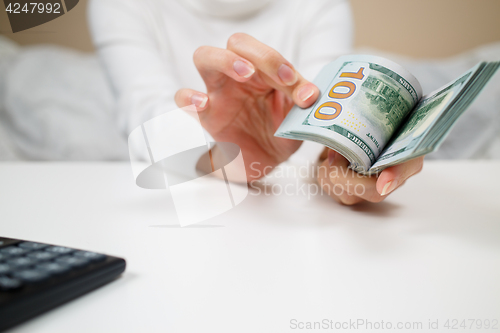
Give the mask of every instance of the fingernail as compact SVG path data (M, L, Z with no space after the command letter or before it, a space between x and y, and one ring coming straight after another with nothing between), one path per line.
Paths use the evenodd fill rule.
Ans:
M330 167L332 166L335 158L335 152L332 150L331 149L328 153L328 163Z
M298 78L296 72L289 67L288 65L283 64L279 67L278 71L278 75L283 82L285 84L289 86L294 84L296 83Z
M250 78L248 77L252 76L255 71L255 70L252 66L247 63L240 60L234 61L233 68L238 75L245 78Z
M388 182L387 182L383 188L382 193L381 191L381 196L383 196L387 195L393 191L397 186L398 185L398 181L397 180L393 180Z
M208 100L208 96L200 94L195 94L191 97L191 101L196 107L200 108L204 108L206 105Z
M305 101L309 99L310 97L314 95L314 90L309 84L303 87L299 90L297 95L298 97L301 101Z

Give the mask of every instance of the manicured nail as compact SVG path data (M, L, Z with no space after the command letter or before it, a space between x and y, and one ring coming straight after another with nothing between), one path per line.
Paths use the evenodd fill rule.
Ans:
M396 180L392 180L385 184L381 193L381 196L383 196L387 195L393 191L397 186L398 185L398 181Z
M208 96L200 94L195 94L191 97L191 101L196 107L200 108L204 108L206 105L208 100Z
M278 71L278 75L283 82L284 84L289 86L294 84L296 83L298 78L296 72L289 67L288 65L283 64L279 67Z
M330 167L332 166L335 158L335 152L332 150L331 149L328 153L328 163Z
M248 77L252 76L255 71L255 69L249 64L240 60L234 61L233 68L238 75L245 78L250 78Z
M314 95L314 90L309 84L303 87L299 90L297 95L298 97L301 101L305 101L309 99L310 97Z

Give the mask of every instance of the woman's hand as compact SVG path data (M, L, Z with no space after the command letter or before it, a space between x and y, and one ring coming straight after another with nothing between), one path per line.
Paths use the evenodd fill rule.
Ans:
M353 205L364 201L375 202L381 202L392 192L397 188L404 184L407 179L421 171L423 166L423 156L398 165L390 167L382 171L379 176L363 176L348 168L349 162L340 154L330 149L326 149L322 155L325 159L322 163L318 173L318 182L325 192L338 202L345 205Z
M301 141L273 137L275 132L294 104L305 109L313 104L319 96L319 90L315 85L306 80L295 70L293 66L276 51L246 34L238 33L229 38L226 49L205 46L198 48L194 55L194 62L207 87L207 94L188 89L182 89L177 92L175 98L177 105L181 107L194 104L197 109L201 124L217 142L231 142L237 144L242 150L246 168L248 181L255 179L271 166L272 168L284 161L299 148Z

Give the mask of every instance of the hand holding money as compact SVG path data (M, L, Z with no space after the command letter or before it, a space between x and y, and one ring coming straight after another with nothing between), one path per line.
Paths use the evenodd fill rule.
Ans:
M294 107L287 116L275 135L279 137L319 142L332 149L322 165L329 171L319 174L318 180L321 186L337 200L345 204L352 204L365 200L378 203L386 195L405 182L407 178L420 171L423 161L422 156L436 150L449 132L456 121L478 95L500 66L500 62L481 62L454 81L426 96L422 96L422 89L414 76L397 64L379 57L354 55L342 57L326 66L313 81L321 91L321 96L314 105L307 109ZM356 191L359 186L364 191Z

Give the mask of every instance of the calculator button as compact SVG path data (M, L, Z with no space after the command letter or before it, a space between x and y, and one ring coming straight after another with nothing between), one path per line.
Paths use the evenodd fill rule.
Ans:
M26 256L33 259L37 261L46 261L51 260L58 256L58 254L44 251L37 251L29 253Z
M12 267L10 265L6 264L0 264L0 276L3 275L8 274L12 271Z
M68 254L74 252L75 250L70 248L59 246L50 246L46 248L45 251L58 254Z
M76 257L83 258L89 260L93 262L97 262L102 261L106 259L106 255L98 253L86 251L78 251L73 254Z
M40 243L30 242L23 242L17 245L20 247L29 250L39 250L47 247L50 245Z
M9 256L19 256L29 252L29 250L17 247L18 246L10 246L0 250L0 253L2 253Z
M10 256L4 253L1 253L0 251L0 262L4 261L5 260L10 257Z
M63 256L65 257L60 257L55 260L55 262L71 266L77 268L85 266L90 263L90 261L86 259L72 256Z
M17 257L7 261L8 264L17 269L21 268L25 268L34 265L36 262L36 260L26 257Z
M52 275L56 275L63 274L69 271L72 268L68 265L67 265L55 262L48 262L37 265L36 268L48 274Z
M43 271L39 270L32 269L28 269L28 270L19 271L14 273L13 275L14 277L23 281L27 283L35 283L43 281L49 278L49 274Z
M22 282L17 279L11 278L4 276L0 276L0 290L12 290L20 288L22 286Z

